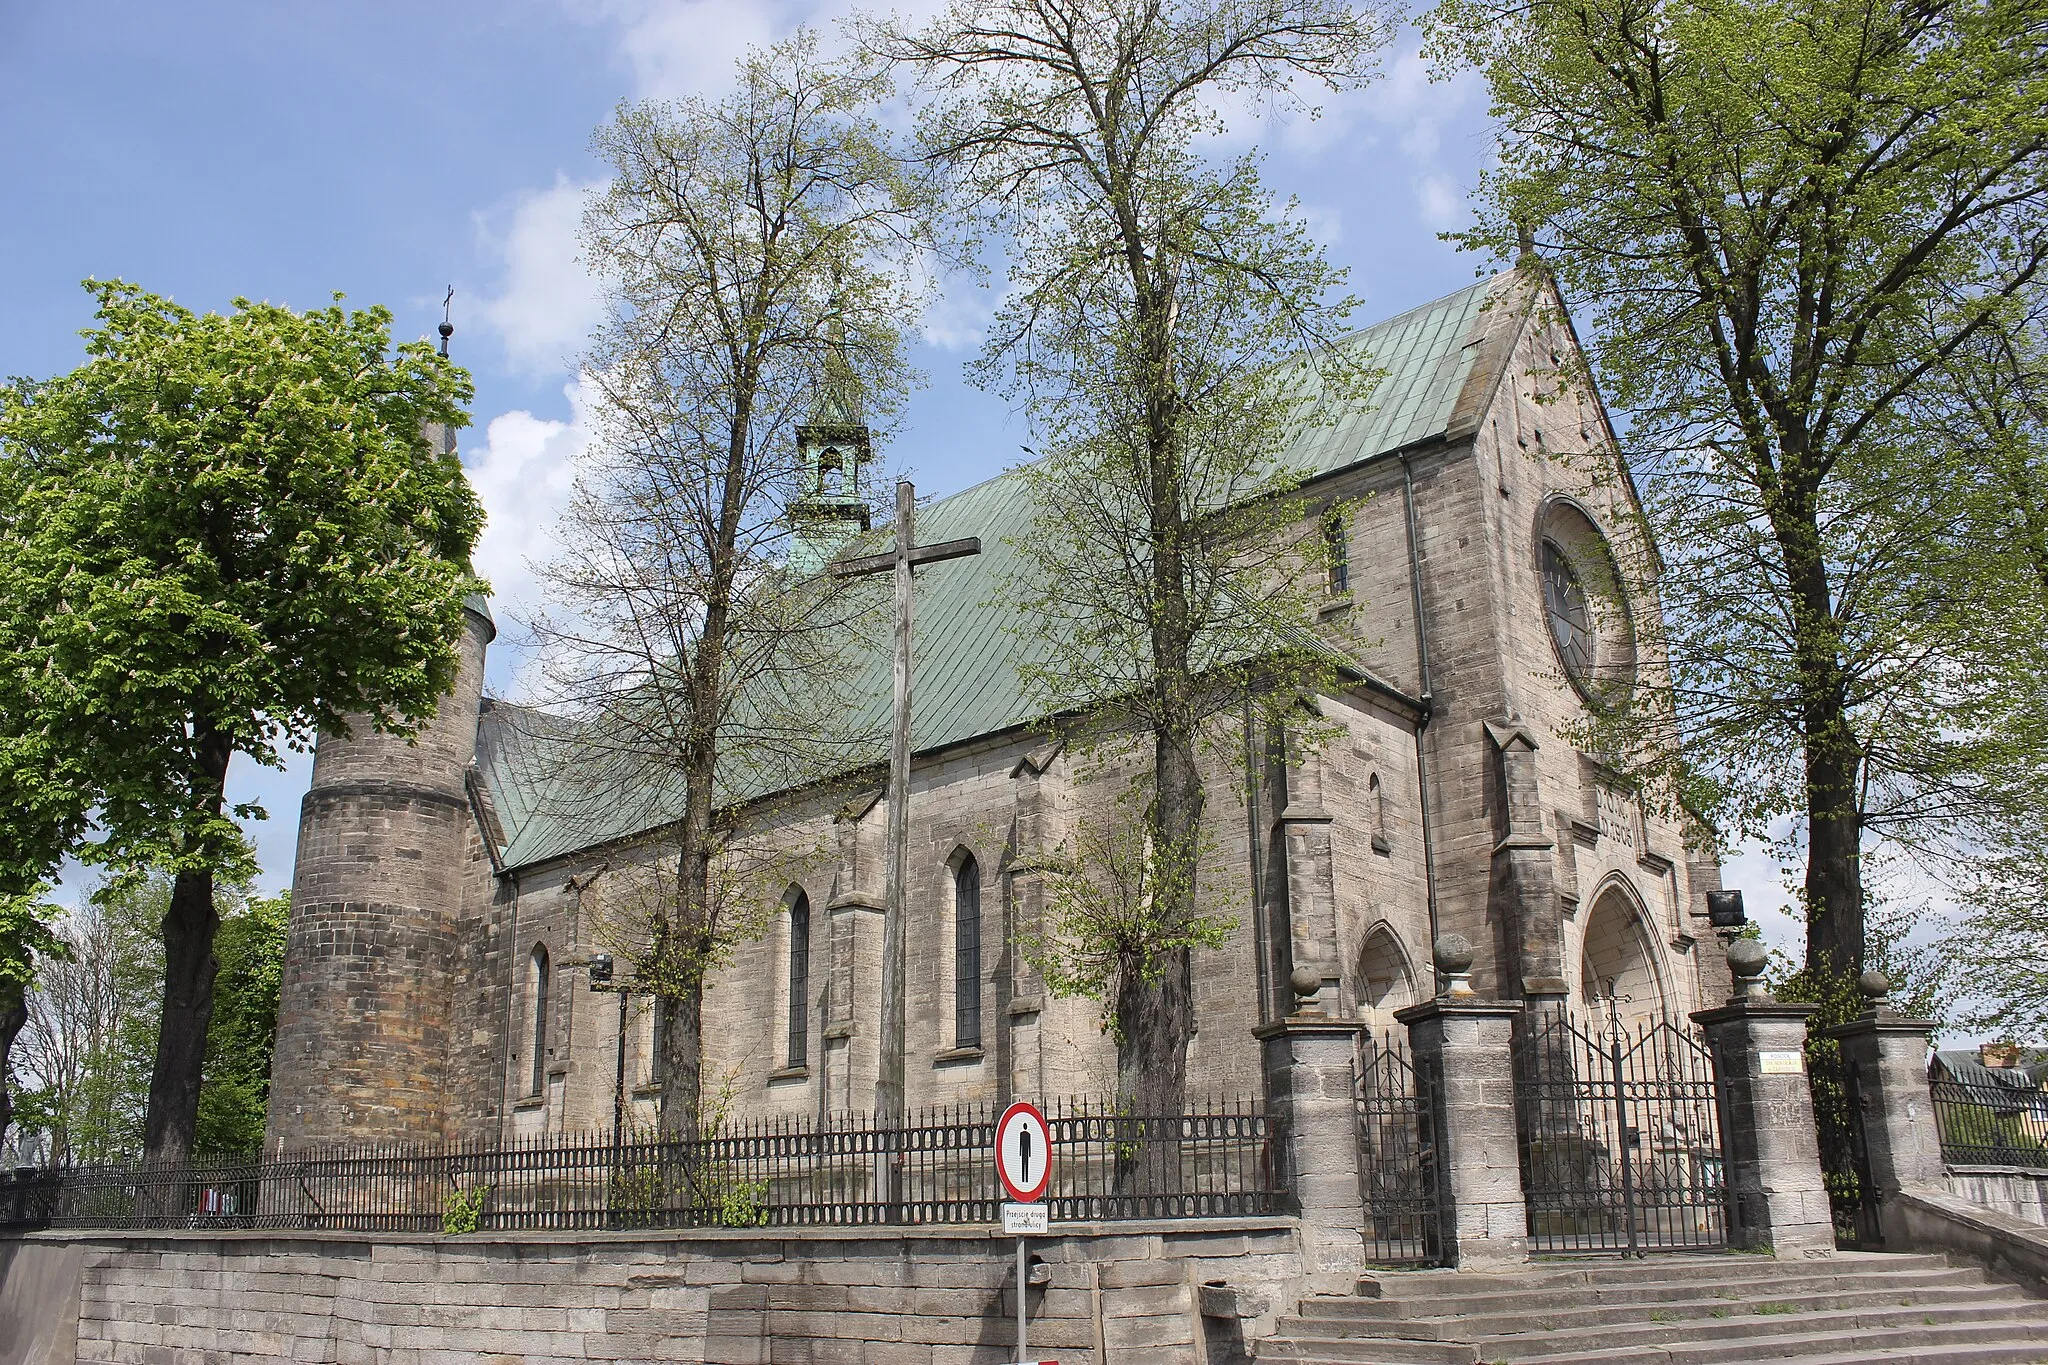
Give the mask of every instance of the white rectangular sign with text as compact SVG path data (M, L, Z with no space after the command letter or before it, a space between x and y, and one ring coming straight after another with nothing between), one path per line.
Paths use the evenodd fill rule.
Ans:
M1049 1232L1049 1210L1044 1203L1021 1204L1017 1203L1005 1203L1002 1207L1003 1232L1007 1235L1041 1235Z

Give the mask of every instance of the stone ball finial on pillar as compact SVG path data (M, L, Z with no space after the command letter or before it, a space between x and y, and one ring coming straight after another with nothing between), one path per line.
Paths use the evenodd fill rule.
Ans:
M1735 999L1763 1000L1769 998L1761 977L1768 960L1768 952L1761 943L1754 939L1738 938L1729 943L1726 953L1726 961L1736 985Z
M1462 934L1446 933L1438 936L1433 947L1434 963L1441 982L1441 994L1443 998L1456 1001L1468 1001L1476 995L1471 986L1471 969L1475 959L1474 947Z
M1864 972L1858 977L1857 984L1859 992L1864 998L1866 1009L1880 1013L1889 1010L1888 996L1891 983L1887 975L1881 971L1873 969Z
M1292 1012L1297 1015L1320 1013L1315 1003L1322 986L1322 975L1312 967L1298 966L1290 973L1289 984L1295 998Z

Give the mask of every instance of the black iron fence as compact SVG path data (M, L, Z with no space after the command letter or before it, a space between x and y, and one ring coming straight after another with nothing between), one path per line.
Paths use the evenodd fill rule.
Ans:
M1810 1035L1805 1049L1808 1080L1816 1127L1817 1151L1830 1204L1836 1244L1841 1249L1877 1250L1883 1245L1880 1191L1870 1175L1865 1139L1862 1082L1856 1062L1846 1054L1840 1040L1817 1033Z
M1952 1080L1936 1080L1930 1084L1944 1162L1957 1165L2004 1165L2048 1168L2048 1093L2037 1086L2017 1086L1970 1084Z
M1717 1075L1711 1052L1691 1024L1666 1019L1582 1021L1561 1011L1527 1016L1516 1040L1516 1086L1522 1174L1531 1246L1542 1252L1585 1252L1717 1247L1726 1243L1726 1190Z
M1433 1114L1428 1077L1414 1066L1399 1035L1378 1036L1368 1032L1361 1035L1355 1098L1364 1218L1365 1260L1375 1265L1434 1265L1441 1259Z
M735 1122L704 1140L665 1141L648 1134L588 1133L506 1144L454 1143L329 1148L270 1159L202 1159L170 1166L135 1162L28 1172L0 1181L0 1225L70 1228L299 1228L344 1231L442 1232L975 1223L996 1221L1002 1199L994 1168L994 1108L973 1106L922 1111L901 1127L851 1117L826 1124L791 1118ZM1046 1201L1054 1221L1260 1215L1281 1211L1275 1125L1252 1100L1209 1104L1176 1117L1129 1116L1076 1100L1047 1109L1055 1165Z

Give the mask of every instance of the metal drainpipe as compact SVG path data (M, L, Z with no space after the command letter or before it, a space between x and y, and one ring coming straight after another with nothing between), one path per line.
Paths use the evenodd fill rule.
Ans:
M1261 1023L1270 1022L1270 972L1263 895L1262 835L1259 808L1261 789L1253 728L1254 708L1248 691L1243 702L1244 754L1246 778L1248 853L1259 1019Z
M1432 972L1434 978L1434 945L1439 933L1437 884L1435 876L1430 808L1429 772L1425 747L1425 733L1435 711L1420 580L1417 525L1410 456L1404 452L1400 457L1402 466L1405 520L1410 574L1411 598L1419 673L1421 712L1414 729L1421 831L1424 858ZM1434 979L1431 994L1435 994Z

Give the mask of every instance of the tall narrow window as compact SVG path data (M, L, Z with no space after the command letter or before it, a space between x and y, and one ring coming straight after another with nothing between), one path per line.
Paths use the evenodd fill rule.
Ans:
M551 986L549 956L544 945L535 945L531 960L532 1014L530 1093L537 1095L543 1092L545 1082Z
M954 928L955 932L955 1047L978 1047L981 1043L981 982L980 879L978 865L972 856L963 853L955 872Z
M1349 591L1348 534L1341 511L1332 510L1323 517L1323 530L1328 568L1328 588L1331 594L1342 594Z
M807 1009L810 943L810 909L807 896L800 891L789 908L788 1001L786 1066L798 1067L806 1064L808 1037L808 1016Z
M666 1037L661 1007L662 1003L659 997L645 997L643 1008L650 1014L649 1039L649 1056L647 1082L649 1086L658 1085L661 1079L662 1057Z

